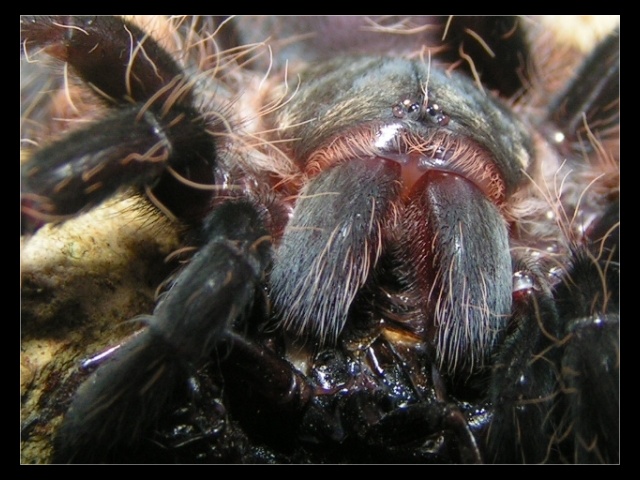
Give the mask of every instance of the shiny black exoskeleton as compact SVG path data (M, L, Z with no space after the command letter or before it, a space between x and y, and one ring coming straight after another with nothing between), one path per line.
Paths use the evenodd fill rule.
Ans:
M195 252L166 282L153 313L135 319L142 328L85 371L71 376L78 388L61 388L49 395L66 406L64 417L53 438L53 462L540 463L617 463L619 459L619 216L617 139L619 124L619 37L614 30L550 98L537 97L531 35L521 18L408 18L420 27L404 39L363 18L192 18L174 19L167 24L189 47L180 56L131 21L113 17L23 17L20 50L25 60L44 56L65 62L107 111L101 118L30 150L21 167L22 233L36 236L43 225L84 213L122 189L134 189L180 226L183 243ZM253 33L281 26L280 39L302 32L316 34L274 47L273 65L245 64L234 48L251 42ZM267 71L282 72L290 59L296 59L297 88L267 79L256 112L246 112L248 94L237 82L232 66L244 66L246 86ZM423 45L435 51L431 61L417 55ZM371 41L352 42L350 28ZM43 110L35 100L25 119ZM393 28L413 31L403 22Z

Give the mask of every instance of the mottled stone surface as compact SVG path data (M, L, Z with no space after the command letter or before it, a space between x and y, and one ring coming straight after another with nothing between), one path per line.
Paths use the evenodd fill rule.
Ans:
M164 259L177 244L176 237L166 225L141 212L136 199L119 199L59 226L44 226L34 237L21 239L21 342L20 368L22 438L21 463L45 463L50 455L51 434L64 409L62 403L69 398L67 394L60 395L58 388L72 372L77 372L81 361L118 342L120 338L138 328L137 323L127 321L138 315L152 312L154 302L154 294L157 287L175 265L165 263Z

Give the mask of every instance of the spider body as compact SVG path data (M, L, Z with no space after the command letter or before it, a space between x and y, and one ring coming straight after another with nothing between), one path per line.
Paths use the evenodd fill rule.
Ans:
M230 50L257 30L244 25L252 19L175 19L167 24L177 43L166 45L132 23L115 17L23 18L22 49L27 59L44 53L67 64L109 111L101 118L34 149L22 166L22 232L32 236L48 222L61 222L95 207L122 189L135 189L181 227L182 243L196 249L186 263L169 277L152 313L137 319L142 327L84 372L75 374L51 396L68 407L54 438L54 461L325 462L618 462L618 309L617 88L619 62L615 34L610 35L553 99L542 102L527 82L528 41L521 19L455 20L446 41L436 41L430 30L444 28L444 19L425 18L410 43L435 46L433 63L415 54L420 49L382 29L364 34L383 43L348 47L301 40L277 48L272 63L276 72L291 58L303 58L295 91L266 76L253 104L243 89L260 79L260 58L246 77L235 78L244 54L218 55L219 42ZM468 70L490 90L484 90L458 65L468 31L487 40L491 58L476 52ZM36 137L41 133L29 123L50 106L34 101L22 127ZM565 174L573 183L566 189L549 186ZM605 62L605 74L594 79L593 65ZM593 189L599 196L583 201L582 196ZM332 24L321 19L315 34ZM566 160L577 173L565 171Z

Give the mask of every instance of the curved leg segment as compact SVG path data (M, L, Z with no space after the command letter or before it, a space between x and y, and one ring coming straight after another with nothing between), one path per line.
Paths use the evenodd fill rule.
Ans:
M133 24L116 17L26 17L21 20L21 46L26 56L43 47L52 57L69 63L73 72L94 88L100 99L116 109L99 123L79 128L65 138L39 149L24 162L21 168L22 218L22 233L32 233L48 222L60 221L93 207L118 191L130 187L149 193L164 212L190 222L201 219L211 193L188 187L181 177L203 184L214 184L216 150L212 135L219 127L204 119L194 106L193 87L180 68L160 46Z
M311 333L322 342L335 343L346 322L348 312L354 297L366 280L381 253L384 230L391 221L400 188L398 167L394 162L371 158L353 159L322 172L301 192L294 212L276 256L271 277L275 305L282 312L284 327L296 333L306 335Z
M252 308L254 297L270 259L270 242L256 209L247 202L229 202L214 211L206 224L210 240L191 260L175 279L169 290L159 302L153 314L143 319L147 327L120 346L89 378L78 391L58 432L55 445L57 460L79 462L108 458L108 448L136 444L147 429L154 425L178 383L186 380L192 370L208 360L228 329Z

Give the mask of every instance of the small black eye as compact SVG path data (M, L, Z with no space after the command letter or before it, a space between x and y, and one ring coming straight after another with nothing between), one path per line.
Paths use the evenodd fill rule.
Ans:
M415 114L421 110L421 104L408 98L406 98L392 106L392 113L394 117L399 118L405 118L409 114Z

